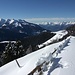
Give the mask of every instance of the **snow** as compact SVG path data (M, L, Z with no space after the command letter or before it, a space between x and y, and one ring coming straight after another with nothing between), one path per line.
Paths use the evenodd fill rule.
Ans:
M14 24L16 28L18 26L18 22L16 22Z
M6 26L6 24L1 25L4 26Z
M14 21L14 19L6 19L6 22L10 24L12 24Z
M71 37L71 39L68 44L64 49L65 50L61 50L63 51L56 57L58 58L62 57L59 63L63 65L63 68L59 68L52 72L51 75L74 75L75 73L75 49L74 51L75 47L75 37ZM56 72L59 72L59 74L56 74Z
M15 75L19 69L15 61L13 61L0 68L0 75Z
M19 22L18 26L22 28L23 28L21 24Z
M75 47L75 37L71 36L67 38L67 39L57 43L50 45L47 46L43 48L38 50L38 51L33 52L25 56L18 59L17 60L21 67L18 66L15 60L1 67L0 68L0 75L27 75L37 66L43 63L44 62L45 62L42 67L43 71L42 69L43 75L74 75L75 73L75 65L74 67L75 63L75 57L74 59L75 55L75 49L74 51ZM55 53L52 55L52 51L53 53L55 49L57 49ZM35 73L34 75L38 75L40 73L36 72ZM49 62L49 63L47 66L46 63Z
M12 24L14 21L14 19L13 19L9 21L9 24Z
M0 68L0 73L1 75L13 75L15 73L15 75L22 75L23 74L27 75L30 72L36 67L36 64L37 62L40 58L41 57L46 54L45 53L50 53L50 47L52 51L54 46L55 47L58 46L58 42L57 45L56 44L54 44L50 46L48 46L35 52L29 54L19 59L18 59L18 61L21 66L23 66L19 71L19 67L17 69L16 66L18 65L15 63L15 60L13 62L11 62L3 66ZM17 73L15 73L15 69L17 70ZM16 66L12 66L13 64L16 65ZM9 68L9 67L12 67L12 69ZM10 69L9 71L8 69ZM5 71L4 73L3 71ZM13 71L12 70L13 70ZM11 71L12 71L12 72Z
M0 43L9 43L10 41L1 41ZM16 41L11 41L11 44L12 43L16 43Z
M58 40L67 34L68 32L64 30L60 30L62 31L55 32L53 32L57 34L50 39L43 43L37 46L40 48L44 46L45 45L47 45L55 40Z

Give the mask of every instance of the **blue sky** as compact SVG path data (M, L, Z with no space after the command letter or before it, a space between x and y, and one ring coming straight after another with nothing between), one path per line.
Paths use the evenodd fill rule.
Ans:
M4 18L5 19L9 18L14 19L12 18L17 19L25 19L33 21L32 20L34 21L34 19L37 20L35 18L39 19L39 18L43 19L41 18L75 18L75 0L0 0L0 18Z

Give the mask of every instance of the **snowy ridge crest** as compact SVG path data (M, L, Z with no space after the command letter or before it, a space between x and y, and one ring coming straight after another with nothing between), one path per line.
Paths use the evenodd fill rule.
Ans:
M60 44L56 49L55 47L53 53L48 53L50 54L46 53L47 54L43 55L43 57L40 57L36 64L36 68L31 71L28 75L32 75L30 74L34 75L38 75L48 70L49 69L53 68L54 66L52 65L56 62L52 59L56 59L56 58L58 55L63 49L67 44L69 41L71 37L68 37L67 39L62 42L62 44ZM63 67L64 65L63 64L59 64L59 67ZM40 68L40 72L39 70ZM36 69L36 70L35 71L35 69Z

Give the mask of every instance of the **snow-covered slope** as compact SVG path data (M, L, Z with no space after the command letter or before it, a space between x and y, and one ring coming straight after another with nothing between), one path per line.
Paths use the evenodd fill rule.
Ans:
M43 43L37 46L40 48L44 46L44 45L48 45L48 44L53 42L55 40L59 40L60 39L67 34L69 33L65 30L60 30L62 31L53 32L57 34L56 35L52 37L52 38Z
M17 60L21 67L18 66L16 60L13 61L1 67L0 68L0 75L27 75L36 67L38 62L41 63L45 61L48 61L49 63L47 66L47 70L45 71L43 71L43 75L74 75L75 73L75 57L74 59L75 55L75 49L74 51L75 47L75 37L71 37L73 36L69 37L65 40L64 40L61 42L50 45L47 46L39 50L29 54L21 58L17 59ZM51 56L51 54L49 57L49 54L53 52L56 48L57 50L52 57ZM52 64L49 60L46 59L50 59L48 58L52 58L53 62L52 60ZM35 74L37 75L38 73L36 72Z
M75 47L75 37L71 37L70 41L69 42L66 46L61 52L61 54L60 52L58 56L57 57L58 59L61 58L57 65L55 65L56 67L59 63L61 66L59 66L54 69L53 70L50 74L51 75L74 75L75 73L75 49L74 51ZM51 71L50 69L49 71Z
M59 45L58 43L57 44L53 44L54 45L49 46L35 52L31 53L25 56L25 57L22 57L22 58L18 59L19 64L22 66L22 68L19 68L15 60L13 62L11 62L3 66L0 68L0 73L1 75L18 75L18 74L21 74L22 75L23 74L27 75L30 72L36 67L36 64L39 58L40 59L40 57L42 57L42 56L47 53L50 53L50 51L52 51L54 49L54 47L57 47ZM15 70L17 71L15 72ZM12 68L10 69L10 68ZM12 72L11 72L12 71ZM17 72L17 73L16 73Z

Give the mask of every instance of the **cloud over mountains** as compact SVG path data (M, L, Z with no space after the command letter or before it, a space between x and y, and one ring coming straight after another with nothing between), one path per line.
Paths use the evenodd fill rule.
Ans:
M61 21L75 21L75 18L28 18L24 20L34 23L37 23L48 22Z

